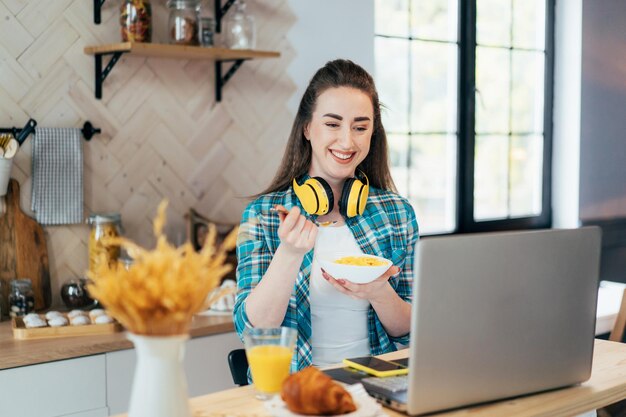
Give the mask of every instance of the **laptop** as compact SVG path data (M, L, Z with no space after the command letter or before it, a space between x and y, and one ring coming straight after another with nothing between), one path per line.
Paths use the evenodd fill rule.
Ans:
M387 406L411 415L440 411L573 385L588 380L591 372L599 275L600 243L600 228L584 227L576 229L492 233L425 238L418 243L415 262L409 362L409 375L384 378L358 378L368 392Z

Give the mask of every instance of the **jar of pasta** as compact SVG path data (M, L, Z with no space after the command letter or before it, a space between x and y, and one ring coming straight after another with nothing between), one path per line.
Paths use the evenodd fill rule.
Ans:
M106 242L106 238L115 237L119 237L122 231L121 222L121 215L118 213L110 213L106 214L100 213L94 213L89 217L87 222L91 227L88 246L89 246L89 270L93 273L100 262L106 262L111 266L117 262L120 255L120 249L119 245L114 245Z
M149 0L122 0L120 11L121 37L123 42L151 42L152 28L152 20L151 5Z

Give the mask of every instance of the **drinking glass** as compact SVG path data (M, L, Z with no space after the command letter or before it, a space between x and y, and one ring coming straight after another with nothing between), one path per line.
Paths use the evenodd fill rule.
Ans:
M263 400L270 399L274 395L280 392L283 382L289 375L291 361L297 336L297 330L286 327L278 328L256 328L248 329L244 334L244 343L254 385L257 392L257 398Z

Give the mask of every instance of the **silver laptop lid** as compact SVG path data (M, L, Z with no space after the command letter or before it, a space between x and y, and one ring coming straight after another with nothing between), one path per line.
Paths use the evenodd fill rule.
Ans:
M600 229L595 226L576 229L494 233L427 238L419 242L416 254L413 307L412 311L408 414L418 414L504 398L579 383L590 377L594 338L600 251Z

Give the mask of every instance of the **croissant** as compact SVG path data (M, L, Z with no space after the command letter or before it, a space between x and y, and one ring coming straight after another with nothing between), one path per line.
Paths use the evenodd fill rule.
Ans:
M281 393L281 397L286 404L288 409L295 413L309 415L338 415L356 411L356 406L351 396L342 386L335 382L330 377L313 367L308 367L300 371L291 375L284 381Z

